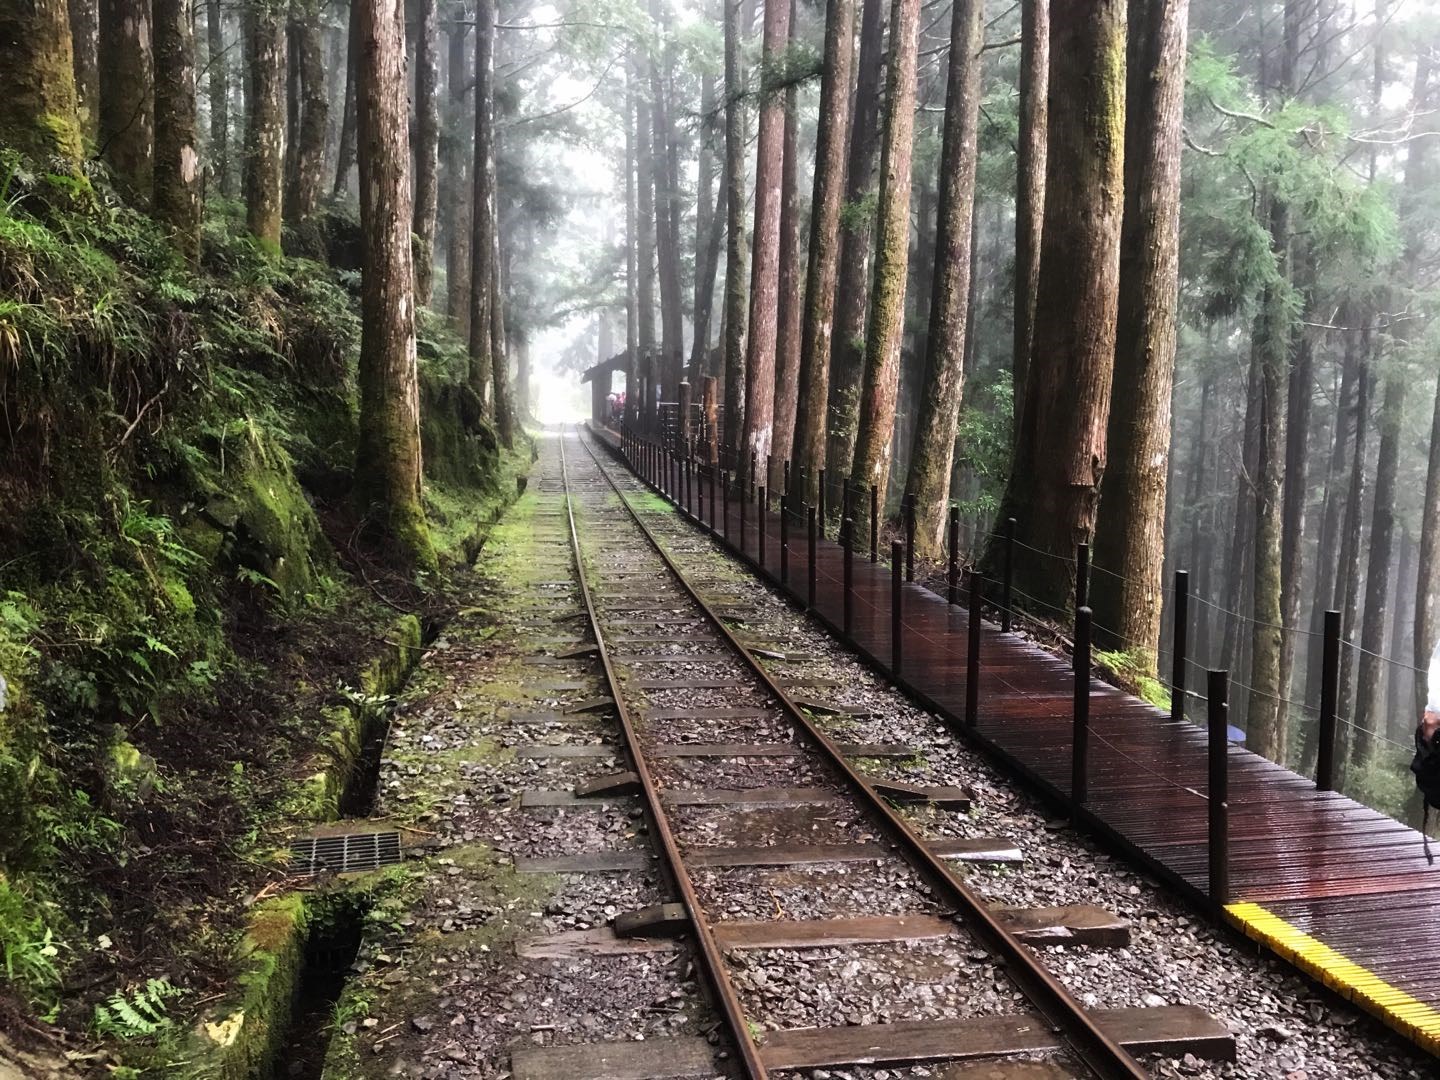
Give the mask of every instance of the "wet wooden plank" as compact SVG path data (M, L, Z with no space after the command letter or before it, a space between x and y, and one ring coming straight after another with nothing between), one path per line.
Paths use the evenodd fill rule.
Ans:
M511 1080L677 1080L694 1077L713 1077L724 1072L714 1061L714 1050L706 1039L696 1036L678 1036L616 1042L587 1043L564 1046L514 1048L511 1055Z
M767 1067L774 1070L834 1067L865 1064L882 1065L1053 1052L1062 1048L1042 1019L1033 1015L1019 1014L836 1028L809 1028L767 1033L761 1052ZM1189 1054L1215 1060L1234 1060L1234 1039L1223 1023L1193 1005L1150 1008L1093 1010L1091 1016L1113 1037L1133 1053L1162 1052L1173 1057Z
M784 807L826 805L849 801L841 792L815 787L795 788L711 789L707 788L662 790L662 798L667 805L677 806L718 807L722 806L761 807Z
M543 936L524 938L516 942L516 954L523 959L574 959L593 956L613 956L642 955L674 951L679 946L674 939L617 936L613 928L606 926L587 930L565 931Z
M1090 905L1069 905L1056 907L1025 908L995 907L993 912L1005 926L1021 940L1033 945L1079 945L1113 948L1124 947L1130 943L1131 926L1128 921L1101 908Z

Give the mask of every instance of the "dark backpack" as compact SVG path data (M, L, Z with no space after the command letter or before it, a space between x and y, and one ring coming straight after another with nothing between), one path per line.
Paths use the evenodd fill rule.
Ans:
M1414 775L1416 785L1423 798L1422 829L1427 860L1433 862L1428 843L1428 815L1431 808L1440 809L1440 731L1428 739L1423 734L1423 725L1418 725L1414 735L1416 749L1409 768Z

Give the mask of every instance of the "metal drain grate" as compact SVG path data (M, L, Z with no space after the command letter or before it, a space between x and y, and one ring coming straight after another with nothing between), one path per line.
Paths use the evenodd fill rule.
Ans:
M399 832L376 832L306 838L293 846L291 858L292 873L303 875L314 875L322 872L343 873L367 871L401 862L400 837Z

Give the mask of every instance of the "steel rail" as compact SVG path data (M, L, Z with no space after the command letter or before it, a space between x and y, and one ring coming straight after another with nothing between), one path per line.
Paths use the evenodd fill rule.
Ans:
M636 511L582 434L580 440L630 515L680 585L776 699L787 716L809 737L882 823L906 859L962 914L966 926L1007 962L1008 976L1081 1061L1103 1080L1146 1080L1150 1075L1130 1053L1099 1027L1074 997L991 912L985 903L893 808L851 764L836 744L803 712L693 586Z
M573 511L573 503L565 451L565 436L562 428L560 439L560 456L567 517L577 576L587 615L632 765L641 785L647 810L656 832L666 865L680 892L697 942L704 970L745 1070L744 1075L752 1080L768 1080L769 1073L752 1038L742 1005L726 971L723 955L708 924L665 813L659 793L621 693L621 685L615 673L608 646L599 621L585 568ZM610 480L597 461L597 470Z

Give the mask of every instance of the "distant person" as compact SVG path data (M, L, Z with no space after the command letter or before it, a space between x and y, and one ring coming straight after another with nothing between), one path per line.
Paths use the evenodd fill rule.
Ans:
M1415 732L1415 752L1410 767L1423 800L1422 821L1422 832L1427 860L1434 861L1428 845L1428 815L1431 808L1440 809L1440 736L1440 693L1440 643L1438 643L1429 662L1427 702Z

